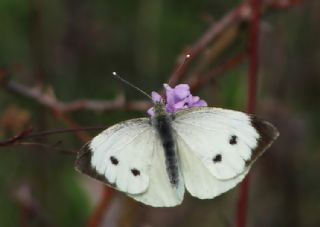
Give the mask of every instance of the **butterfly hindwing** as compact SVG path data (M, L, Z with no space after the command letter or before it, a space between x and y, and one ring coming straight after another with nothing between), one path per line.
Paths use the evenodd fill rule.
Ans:
M180 204L183 200L185 189L184 183L181 172L179 172L179 183L176 188L171 184L168 175L166 171L165 158L164 154L163 147L160 141L156 139L154 145L153 157L150 172L149 171L150 177L150 182L149 187L146 192L140 194L132 195L128 195L135 199L146 204L156 207L171 207Z
M241 181L249 169L254 160L275 140L278 135L277 131L272 125L267 122L241 112L216 108L202 107L178 111L172 124L176 134L179 154L182 165L182 172L187 189L192 194L200 198L211 198L231 188Z
M243 179L246 174L248 169L241 174L233 178L226 180L220 180L215 177L211 174L200 160L196 156L185 143L181 138L177 140L180 153L179 154L181 165L181 167L184 179L185 185L190 194L201 199L206 199L213 198L226 191L232 188Z
M76 162L76 167L79 171L99 180L118 190L125 192L131 197L146 204L153 206L174 206L181 203L183 198L184 190L183 180L176 190L171 185L166 170L163 148L154 128L150 125L150 120L146 118L139 118L126 121L115 125L107 129L95 137L90 142L85 145L79 153Z

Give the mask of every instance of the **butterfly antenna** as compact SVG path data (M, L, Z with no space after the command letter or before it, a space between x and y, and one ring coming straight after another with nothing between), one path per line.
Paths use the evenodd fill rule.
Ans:
M136 86L132 84L131 83L120 76L115 72L112 72L113 76L114 76L121 81L133 88L137 90L152 100L152 97L144 91L142 90Z
M177 68L174 72L172 76L172 78L176 78L178 74L180 74L181 71L184 66L189 59L190 59L191 55L189 54L187 54L183 60L183 61ZM167 83L170 84L172 83L170 83L172 79Z

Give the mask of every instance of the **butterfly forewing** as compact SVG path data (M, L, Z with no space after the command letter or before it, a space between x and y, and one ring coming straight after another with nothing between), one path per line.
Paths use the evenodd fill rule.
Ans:
M277 131L271 124L241 112L217 108L202 107L179 111L176 115L173 123L173 127L179 139L184 141L185 145L214 177L221 180L225 180L232 179L244 173L253 161L275 140L278 135ZM179 148L179 154L185 152Z
M149 183L149 178L148 173L151 163L153 147L153 135L152 128L149 123L149 119L145 118L140 119L135 119L124 122L111 127L101 133L97 136L83 148L78 155L76 163L76 168L81 172L82 172L107 183L121 191L133 194L141 193L147 190Z
M243 179L249 169L248 168L241 174L235 177L228 180L219 180L209 172L205 166L199 159L193 151L186 144L183 139L182 139L177 136L178 146L182 172L186 188L191 195L197 197L201 199L208 199L213 198L228 190L232 188Z

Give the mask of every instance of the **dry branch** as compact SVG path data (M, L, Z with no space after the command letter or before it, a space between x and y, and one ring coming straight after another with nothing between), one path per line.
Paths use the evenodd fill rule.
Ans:
M259 32L261 16L262 4L262 0L249 0L253 10L252 17L250 24L250 27L248 41L249 66L248 75L248 83L247 88L248 86L247 99L247 109L248 113L254 113L256 108L257 79L258 75L258 64ZM248 174L244 179L240 186L239 198L238 202L237 213L237 217L236 219L237 223L237 227L245 227L247 222L247 210L249 193L249 189L250 175Z
M7 90L14 93L30 99L52 110L59 112L69 112L81 110L104 111L108 110L123 109L131 110L144 111L150 107L150 102L144 101L133 101L127 102L122 96L116 99L111 101L102 101L86 99L83 99L70 102L62 102L58 100L51 94L46 93L42 91L42 89L38 87L30 88L24 85L11 81L6 84Z
M182 78L185 74L188 67L192 61L194 59L211 43L214 41L229 28L235 25L242 23L243 21L247 21L251 14L251 6L245 0L243 3L233 9L228 13L220 20L212 23L208 30L192 45L183 52L178 58L178 67L180 66L183 59L185 59L186 54L190 54L190 59L180 68L178 73L176 73L177 69L174 69L171 78L168 80L171 82L170 85L176 85Z
M246 55L246 51L243 51L238 53L231 58L224 62L222 64L215 67L210 70L204 75L196 77L191 78L191 79L188 83L190 86L191 91L193 92L199 89L218 76L231 69L240 63L245 59Z

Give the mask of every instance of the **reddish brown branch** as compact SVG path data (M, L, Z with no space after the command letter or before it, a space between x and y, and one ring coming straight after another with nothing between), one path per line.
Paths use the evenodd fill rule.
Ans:
M27 146L42 148L44 148L40 150L47 149L51 151L53 150L59 152L63 154L72 155L76 155L78 151L78 150L73 149L69 149L57 147L60 143L62 141L59 141L53 144L47 144L35 142L18 142L13 145L15 145L20 146L18 145Z
M210 70L204 75L200 77L196 77L188 83L190 86L191 91L193 92L199 89L206 84L217 77L217 76L221 75L243 61L247 55L245 51L243 51L238 53L234 56L226 61Z
M113 191L110 187L104 186L104 189L102 197L98 203L98 204L95 209L88 222L87 227L98 227L102 220L106 210L109 206L113 193Z
M28 129L24 131L23 131L16 135L11 138L8 139L3 141L0 141L0 147L3 146L7 146L12 144L18 141L22 140L27 137L27 136L31 134L32 130L33 129Z
M81 128L75 128L61 129L57 129L40 132L38 132L32 133L32 129L29 129L21 132L11 138L7 139L3 141L0 141L0 147L3 146L8 146L13 144L19 142L29 139L42 138L46 136L54 135L64 133L72 133L81 131L100 130L104 129L106 127L83 127Z
M255 112L256 95L257 85L258 61L258 48L259 30L260 18L261 14L262 0L250 0L251 6L252 4L253 13L250 25L249 41L248 45L249 57L249 62L248 85L248 93L247 110L250 114ZM240 192L238 205L237 216L237 227L246 227L247 217L247 209L249 189L249 176L248 174L242 183L240 188Z
M102 127L103 126L98 126L94 127L83 127L75 128L57 129L40 132L38 132L32 133L25 137L29 138L28 139L41 137L53 135L65 133L72 133L80 131L93 131L102 130L106 128L106 126Z
M249 63L248 94L248 106L247 108L249 113L253 113L255 111L256 95L257 84L258 62L258 50L259 28L261 12L262 0L251 0L252 6L254 10L253 11L253 16L251 21L248 47L249 55Z
M189 60L185 62L182 67L178 70L175 68L170 78L171 84L172 86L177 84L182 78L191 62L212 42L217 38L225 31L230 27L240 23L247 20L250 16L251 9L249 4L244 1L244 2L232 10L227 14L223 18L217 22L214 22L204 35L190 47L180 55L179 60L177 67L180 67L181 63L185 58L186 54L189 54L190 56Z
M85 99L68 102L63 102L59 101L52 95L47 94L43 92L40 88L34 87L36 88L30 88L24 85L15 82L10 81L6 85L7 90L14 93L30 99L52 110L60 112L68 112L86 109L86 110L101 111L120 109L126 109L131 110L144 111L150 107L150 102L142 101L136 101L126 102L125 98L120 97L112 101L102 101Z
M207 46L214 41L219 37L229 28L235 25L239 25L243 22L249 21L252 16L252 5L250 4L250 0L244 0L243 2L233 9L222 18L218 21L214 21L207 31L193 44L179 55L177 64L172 73L168 81L170 81L170 85L173 86L177 84L185 75L187 70L190 65ZM304 1L302 0L290 0L282 1L266 0L263 2L266 9L270 9L275 8L284 9L295 6ZM190 58L182 65L183 60L184 62L186 54L190 54Z

